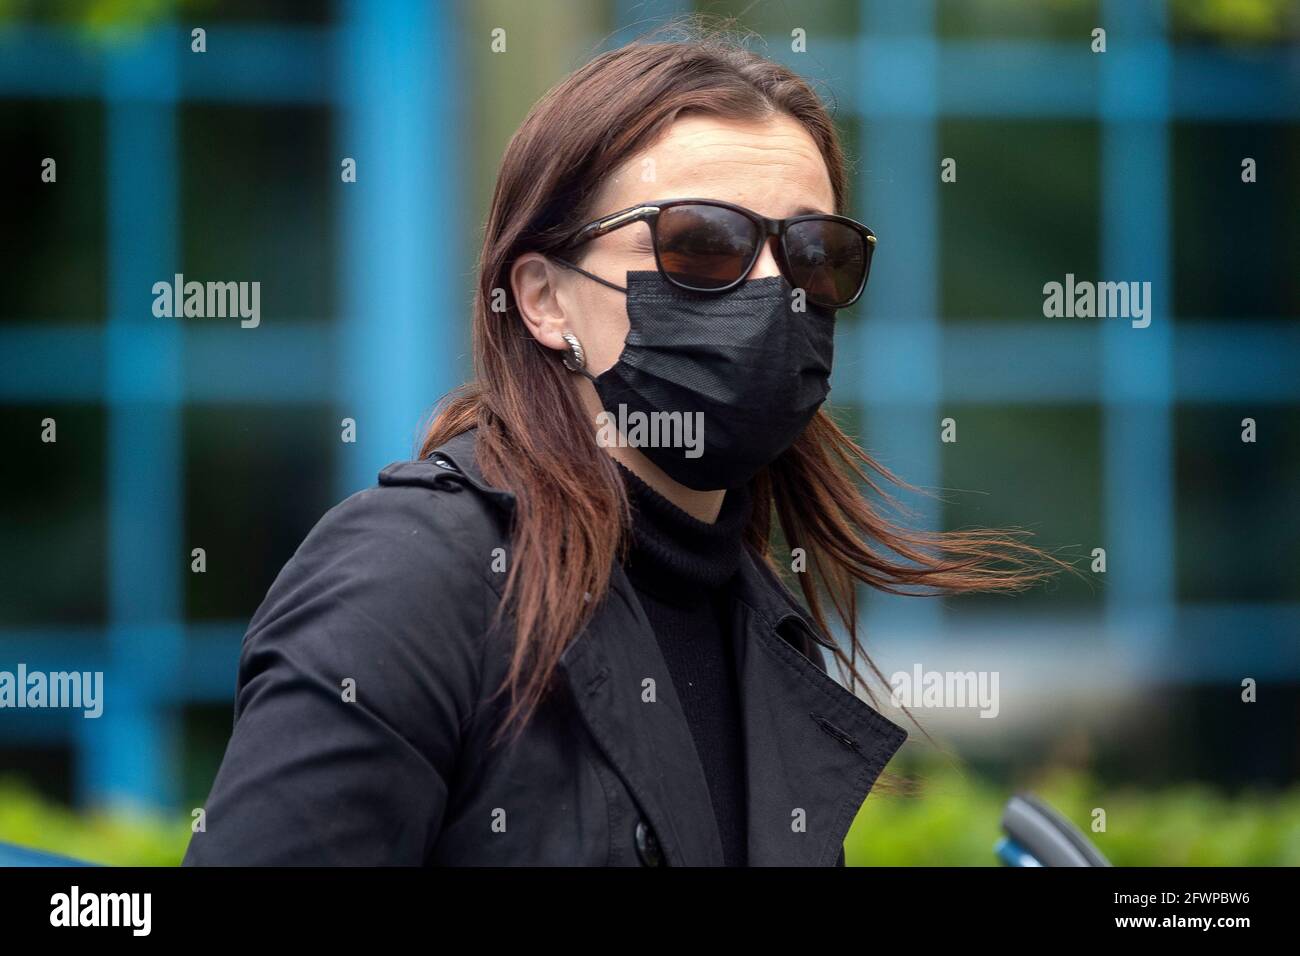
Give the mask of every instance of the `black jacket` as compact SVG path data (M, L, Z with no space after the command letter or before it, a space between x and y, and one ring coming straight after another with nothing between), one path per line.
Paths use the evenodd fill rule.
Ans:
M472 430L420 461L394 463L380 473L378 485L347 498L323 517L279 575L251 622L241 653L233 733L205 808L205 829L193 835L183 864L722 865L722 851L704 773L653 633L622 568L614 567L610 595L562 658L561 692L542 704L517 742L485 747L507 702L505 693L487 703L503 678L510 654L510 626L489 626L503 586L513 494L487 486L474 460ZM747 551L738 575L736 635L748 793L748 857L751 865L843 865L843 840L862 802L907 733L827 675L819 642L829 642L763 562ZM643 680L655 677L658 702L643 702Z

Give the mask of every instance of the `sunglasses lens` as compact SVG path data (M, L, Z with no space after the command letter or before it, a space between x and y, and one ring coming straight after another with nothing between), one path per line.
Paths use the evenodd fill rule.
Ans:
M722 207L690 203L662 208L655 223L655 240L661 271L671 280L690 289L705 291L721 289L734 283L746 274L760 237L758 225L742 214Z
M817 304L829 307L841 307L853 300L867 277L873 247L858 230L837 220L802 220L789 226L785 238L785 252L792 284L805 290L810 300Z

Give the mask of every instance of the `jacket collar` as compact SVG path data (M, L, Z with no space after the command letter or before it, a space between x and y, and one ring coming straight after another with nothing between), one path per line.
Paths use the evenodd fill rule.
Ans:
M746 766L749 865L834 865L857 812L882 770L907 738L907 732L844 687L810 657L832 643L760 558L747 548L736 578L737 607L732 637L738 671ZM611 590L585 629L566 650L559 661L587 729L632 792L670 865L722 865L722 848L706 779L689 727L649 622L621 565L612 568ZM501 507L513 509L515 496L486 483L474 455L473 430L450 440L428 456L435 466L456 474ZM647 679L653 679L653 700L649 699Z

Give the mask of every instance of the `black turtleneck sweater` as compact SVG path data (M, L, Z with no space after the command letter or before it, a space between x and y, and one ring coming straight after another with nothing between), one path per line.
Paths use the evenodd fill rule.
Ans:
M746 489L728 490L716 522L701 522L673 504L620 464L633 510L632 548L624 566L652 627L689 726L708 784L727 866L746 866L746 799L745 766L737 674L731 640L734 617L734 598L730 585L741 560L743 530L749 516L750 499Z

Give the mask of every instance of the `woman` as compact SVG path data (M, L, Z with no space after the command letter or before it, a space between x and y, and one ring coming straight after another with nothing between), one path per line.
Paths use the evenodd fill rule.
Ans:
M857 687L856 584L910 594L1019 589L1046 575L1042 554L1004 534L909 532L877 514L857 483L900 482L865 456L825 412L836 311L856 301L866 282L876 237L840 212L846 205L844 160L831 119L807 84L785 68L722 40L635 44L598 57L545 95L506 148L486 230L474 320L476 380L451 398L430 426L419 460L397 463L322 519L282 572L252 621L242 650L234 732L186 864L843 865L843 841L856 812L907 733L828 675L821 650L831 650ZM772 514L778 519L807 611L774 573ZM848 654L828 636L827 600L849 633Z

